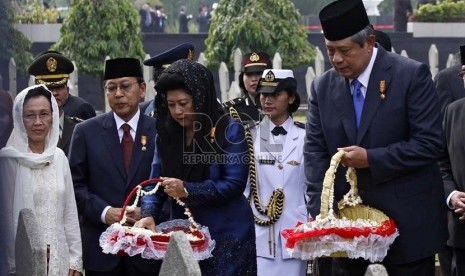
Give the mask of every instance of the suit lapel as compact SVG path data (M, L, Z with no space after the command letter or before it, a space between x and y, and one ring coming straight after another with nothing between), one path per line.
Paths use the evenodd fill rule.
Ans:
M371 122L374 117L379 106L383 100L381 99L380 94L380 90L381 82L384 81L385 83L385 95L389 98L389 86L391 79L391 75L386 71L391 65L388 60L384 58L386 53L382 49L378 48L378 55L373 66L372 71L370 75L369 82L365 98L364 105L361 118L360 126L357 134L356 145L360 145L361 142L369 127Z
M345 131L349 140L350 144L355 144L357 133L355 122L355 113L353 105L352 97L348 82L344 77L338 75L333 82L330 87L330 92L332 96L333 102L335 105L335 112L338 112Z
M124 164L121 146L119 139L118 132L115 121L113 117L113 112L108 113L100 116L106 116L103 120L103 130L101 134L101 138L109 153L113 160L113 162L117 168L117 170L125 180L127 178L127 174L125 169Z

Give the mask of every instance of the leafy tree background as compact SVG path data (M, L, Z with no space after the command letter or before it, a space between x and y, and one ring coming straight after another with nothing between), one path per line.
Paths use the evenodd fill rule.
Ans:
M129 0L115 0L111 1L91 0L74 0L71 5L68 17L65 20L61 29L61 36L59 40L52 48L60 51L74 61L81 72L96 76L101 76L103 71L104 59L108 54L111 58L122 57L131 57L143 59L145 54L143 49L142 38L139 22L140 18L137 10Z
M32 44L23 34L15 29L13 25L13 11L10 0L0 0L0 34L2 34L0 41L0 63L8 63L11 57L13 57L16 63L19 73L26 73L27 66L29 65L32 60L32 56L29 52ZM6 80L6 76L2 71L2 75L5 84Z
M252 51L264 51L272 55L278 51L283 59L283 68L292 68L312 62L315 56L315 47L307 41L307 32L301 24L302 20L293 3L287 0L266 0L260 1L238 0L221 0L211 21L209 36L205 42L206 48L205 55L211 68L217 68L219 61L228 61L231 67L233 64L233 52L236 48L240 48L244 53Z

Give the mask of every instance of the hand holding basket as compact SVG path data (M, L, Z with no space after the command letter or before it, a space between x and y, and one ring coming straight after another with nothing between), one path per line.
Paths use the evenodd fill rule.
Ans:
M306 260L324 256L337 257L362 258L375 262L383 260L390 246L399 234L394 222L382 212L374 208L362 205L362 201L358 194L356 172L353 168L348 168L346 178L352 188L338 204L339 216L335 214L333 208L335 172L345 152L340 150L332 157L330 166L325 175L321 197L321 205L320 214L312 221L299 225L294 229L287 229L283 231L283 236L287 239L286 246L291 256L295 258Z
M102 234L99 241L104 253L113 254L125 254L132 256L140 254L142 258L151 259L163 259L166 253L167 247L172 233L176 231L181 231L185 233L193 251L194 257L198 260L203 260L209 258L215 246L215 242L211 238L207 227L201 226L195 222L189 209L181 199L176 198L177 203L185 208L185 213L189 219L178 219L158 224L155 232L147 229L129 226L125 226L127 209L136 207L140 198L146 195L154 195L161 186L161 179L154 178L145 181L136 186L131 192L126 199L120 215L120 222L112 224ZM148 192L141 189L149 184L153 184L157 183L154 189ZM135 195L136 198L131 206L128 205Z

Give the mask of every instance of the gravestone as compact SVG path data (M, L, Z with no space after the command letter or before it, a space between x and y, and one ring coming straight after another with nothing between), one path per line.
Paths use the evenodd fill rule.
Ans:
M372 264L370 265L369 265L365 274L365 276L388 276L388 274L385 267L383 265L379 264Z
M195 260L191 247L188 241L186 236L183 232L177 231L171 236L167 251L160 270L160 276L170 276L174 275L181 276L201 276L201 272L197 260Z
M45 247L41 238L34 214L31 209L22 209L20 212L19 217L15 243L15 248L16 276L46 276L46 256Z

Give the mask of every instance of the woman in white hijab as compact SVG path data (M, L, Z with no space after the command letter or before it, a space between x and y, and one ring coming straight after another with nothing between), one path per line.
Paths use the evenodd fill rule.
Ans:
M14 102L13 113L14 128L5 148L0 151L0 176L1 180L0 199L0 219L2 223L0 230L0 274L5 275L15 272L14 251L14 245L19 213L22 209L27 208L33 211L45 251L49 252L49 259L47 267L49 275L64 276L69 275L76 276L81 274L82 268L82 250L80 230L72 180L68 162L66 156L57 146L59 131L59 112L57 104L50 91L43 85L35 85L27 88L17 95Z

